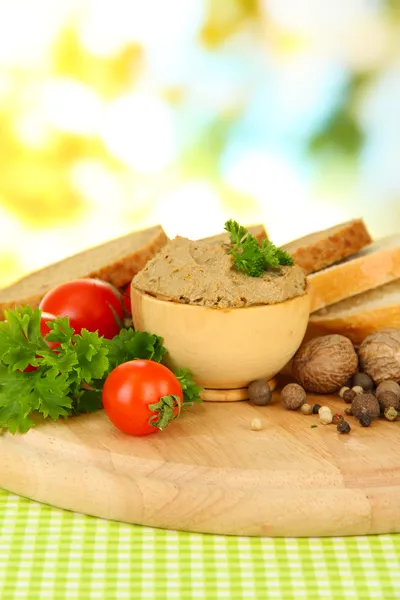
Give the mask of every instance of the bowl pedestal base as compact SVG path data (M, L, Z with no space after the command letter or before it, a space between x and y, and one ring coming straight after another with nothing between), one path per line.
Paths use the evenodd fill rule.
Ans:
M200 393L200 397L203 401L214 402L232 402L239 401L248 400L248 387L243 388L229 389L214 389L204 388ZM268 381L272 392L276 387L276 379L274 378Z

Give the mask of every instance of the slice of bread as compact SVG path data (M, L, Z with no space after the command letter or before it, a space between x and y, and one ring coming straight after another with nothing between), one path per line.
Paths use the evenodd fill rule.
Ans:
M84 251L32 273L0 291L0 320L4 320L4 309L22 305L38 306L45 293L54 287L72 279L81 278L98 278L110 283L120 289L129 283L135 274L143 268L148 261L164 246L168 239L161 226L156 226L151 228L134 232ZM246 228L260 241L268 236L263 225L254 225ZM210 241L222 239L228 241L229 235L225 233L203 239Z
M32 273L22 279L0 291L0 320L4 318L3 312L5 308L10 308L20 305L38 306L45 293L52 288L72 279L89 277L98 278L110 283L119 289L129 283L135 274L144 267L148 260L154 256L168 240L166 235L161 226L156 226L151 228L134 232L84 251Z
M350 338L357 346L371 333L379 329L390 327L400 328L400 278L382 286L347 299L319 311L310 316L306 339L320 335L335 333L341 334Z
M367 246L355 254L345 259L341 262L316 273L309 275L310 288L312 297L311 312L317 311L323 308L390 282L400 277L400 235L394 235L377 241Z
M282 246L282 248L291 254L295 263L302 267L307 275L321 270L334 264L355 253L372 242L370 235L362 219L358 219L337 225L323 231L311 234Z

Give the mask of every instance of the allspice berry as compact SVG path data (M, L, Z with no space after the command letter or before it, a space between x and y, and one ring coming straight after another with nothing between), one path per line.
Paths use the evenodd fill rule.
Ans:
M281 400L284 407L288 410L296 410L300 408L304 403L306 399L306 393L302 386L296 383L290 383L283 388L281 392Z
M368 393L357 394L351 405L352 413L355 417L359 419L363 414L367 414L372 418L377 418L380 414L380 408L379 403L377 399L374 394Z
M388 381L384 381L380 384L378 386L376 390L376 395L378 399L379 402L381 398L381 395L387 392L390 392L396 395L397 398L400 405L400 387L398 383L396 381L392 380L386 380Z
M251 404L258 406L264 406L270 404L272 397L272 393L269 385L267 381L263 380L256 380L251 383L248 387L248 397Z
M380 406L382 410L392 407L397 410L400 408L400 398L392 391L388 390L384 390L384 391L380 393L378 400Z
M357 395L356 392L351 389L349 389L344 392L342 397L345 402L349 404L351 404L354 399L356 396Z
M370 376L368 374L364 373L357 373L353 376L352 383L352 387L356 386L360 386L365 392L373 390L374 386L374 382Z
M313 409L311 405L307 403L304 403L301 407L300 409L302 414L309 415L313 413Z
M371 425L372 421L371 417L367 414L364 414L360 416L359 422L362 427L368 427Z

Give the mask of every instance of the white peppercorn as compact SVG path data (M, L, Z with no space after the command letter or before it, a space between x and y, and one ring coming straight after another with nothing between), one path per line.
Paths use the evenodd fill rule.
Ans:
M262 429L263 425L262 421L260 418L256 417L251 420L250 425L251 430L256 431L258 431Z
M357 385L355 386L353 386L352 389L357 395L360 394L364 393L364 389L361 386Z

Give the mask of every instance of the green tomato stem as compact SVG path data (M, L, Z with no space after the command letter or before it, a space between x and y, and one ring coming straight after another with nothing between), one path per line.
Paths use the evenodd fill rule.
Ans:
M155 414L149 419L148 423L152 426L156 427L162 430L166 428L168 424L180 416L182 408L182 401L180 397L176 395L162 396L157 403L150 404L149 407ZM179 411L175 414L176 407Z

